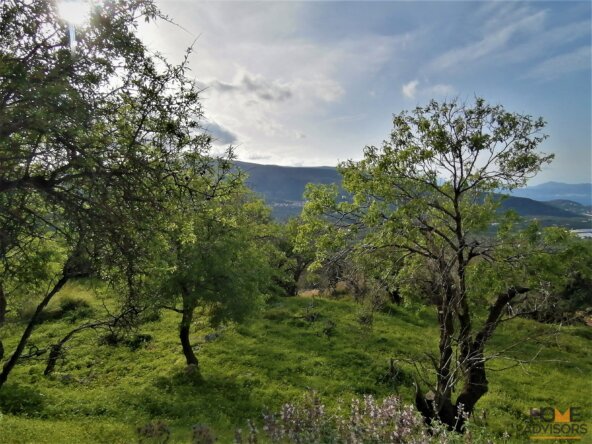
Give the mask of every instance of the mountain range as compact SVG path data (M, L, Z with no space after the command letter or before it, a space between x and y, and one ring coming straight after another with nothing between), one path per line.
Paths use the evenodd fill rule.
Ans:
M571 228L589 228L592 211L592 184L568 184L556 182L549 182L543 184L516 190L502 202L501 210L514 210L523 217L536 217L546 224L554 224L567 226ZM299 214L304 203L303 194L306 184L339 184L342 180L335 167L291 167L272 165L266 165L237 161L235 165L248 174L247 185L264 199L272 208L273 215L278 219L282 219Z
M572 201L587 206L592 206L592 183L588 183L570 184L558 182L547 182L542 184L518 189L513 191L512 195L519 197L524 197L541 201L557 201L557 200Z

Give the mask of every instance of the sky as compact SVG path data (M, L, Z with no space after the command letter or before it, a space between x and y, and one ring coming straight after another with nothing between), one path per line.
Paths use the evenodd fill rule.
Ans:
M214 136L217 149L233 144L239 159L257 163L296 166L331 166L348 159L360 159L365 145L378 145L390 135L393 114L427 103L432 98L439 100L455 98L470 102L476 95L513 112L543 117L548 123L542 151L556 154L555 161L530 182L558 181L571 183L592 182L591 89L591 2L562 1L496 2L461 1L305 2L207 2L192 0L156 0L159 7L176 25L161 22L141 26L140 33L150 48L165 55L169 60L179 62L186 48L194 43L189 67L203 91L201 95L205 115L204 128Z

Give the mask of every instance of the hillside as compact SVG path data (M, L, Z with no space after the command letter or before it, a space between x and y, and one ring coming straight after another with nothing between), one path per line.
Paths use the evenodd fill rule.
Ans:
M309 388L318 391L330 410L342 399L347 403L352 396L371 394L380 397L397 392L407 404L413 400L413 366L409 362L426 360L425 352L437 350L437 329L432 309L417 307L390 307L374 314L373 326L362 326L358 321L360 306L348 299L275 298L253 319L245 325L220 330L214 340L207 341L204 336L212 331L201 323L192 333L202 368L202 380L187 374L177 335L178 314L170 312L142 326L133 338L144 339L108 346L103 332L89 332L71 342L64 360L59 361L54 376L43 377L44 357L20 363L0 395L0 434L2 443L127 443L136 441L135 427L160 419L171 427L173 442L189 442L191 425L199 423L213 427L220 443L231 443L234 428L245 427L247 419L252 418L260 425L261 412L278 410L283 402L300 398ZM513 432L513 427L526 418L530 408L551 403L558 406L581 406L588 422L592 406L586 376L592 374L592 358L588 352L591 338L589 327L564 327L554 336L554 327L518 319L502 325L489 349L492 353L516 343L514 356L527 361L540 351L536 362L523 364L504 371L489 371L490 391L478 405L476 425L487 426L495 442L504 431ZM59 298L85 299L98 314L102 306L83 284L69 284L48 309L53 315L37 329L32 339L35 346L42 348L55 341L84 319L84 312L59 317ZM386 378L389 358L397 359L397 376L393 379ZM494 360L488 364L493 370L508 367L514 361ZM14 346L16 329L12 329L5 345ZM515 340L528 336L537 338L531 344ZM304 315L316 313L315 321L307 321ZM523 442L521 437L510 442Z
M518 197L526 197L532 199L543 201L562 200L568 200L576 202L582 205L588 206L592 205L592 184L588 183L573 184L569 184L557 182L548 182L541 184L515 190L511 193Z
M297 201L302 201L305 187L307 183L322 184L340 183L341 179L340 175L335 168L329 167L288 167L272 165L264 165L242 162L236 162L237 165L249 175L247 182L251 189L260 194L271 204L282 202Z
M341 177L334 167L288 167L272 165L264 165L242 162L235 162L239 167L249 175L247 183L252 190L261 195L272 208L274 216L279 219L283 219L298 215L303 207L303 193L307 183L322 184L340 183ZM542 202L526 197L519 197L515 194L503 200L501 207L502 211L513 210L522 216L540 219L543 225L561 225L571 228L590 228L590 220L584 215L585 211L581 211L581 205L576 202L571 202L571 206L564 200L562 204L547 202ZM542 190L548 189L540 185L537 189ZM555 189L564 184L556 184ZM539 193L543 197L547 196Z
M501 211L513 210L522 216L569 218L576 218L581 216L574 212L568 210L564 207L553 205L528 198L508 196L501 202Z
M561 199L556 200L545 201L545 204L553 206L562 209L569 212L581 215L587 215L592 214L592 205L583 205L577 202L569 200Z

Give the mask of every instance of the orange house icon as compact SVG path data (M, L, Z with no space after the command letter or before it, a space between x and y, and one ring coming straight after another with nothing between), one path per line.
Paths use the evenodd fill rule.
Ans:
M570 408L569 408L563 413L555 407L554 412L554 422L559 423L567 423L571 422Z

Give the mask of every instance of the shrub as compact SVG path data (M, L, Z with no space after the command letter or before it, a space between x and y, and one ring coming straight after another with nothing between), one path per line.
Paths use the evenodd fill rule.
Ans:
M164 443L168 442L171 433L169 428L164 422L160 421L148 423L136 429L138 436L139 443L145 443L149 442L156 443Z
M348 443L352 444L373 443L448 443L457 438L440 426L427 426L419 413L411 406L403 405L398 397L390 396L379 402L371 395L353 399L347 413L344 407L340 406L336 414L328 414L319 397L313 392L306 396L302 404L285 403L279 413L264 415L263 431L267 439L273 443ZM249 435L244 439L241 430L237 431L235 438L237 443L250 443L258 441L259 431L249 421Z
M62 313L66 313L83 309L87 309L90 308L90 304L86 300L78 298L69 297L65 297L60 300L59 304L60 310L61 308Z
M216 438L213 433L213 432L208 426L201 424L197 424L192 427L192 444L213 444L216 442Z
M133 351L135 351L146 344L147 344L153 340L152 336L148 334L135 334L125 341L127 346Z
M94 311L90 304L84 299L69 297L65 297L60 300L59 305L60 317L66 319L72 323L78 320L91 317L94 313Z
M373 313L369 311L364 311L360 313L359 313L357 317L357 321L361 326L366 327L371 327L373 323L374 319Z

